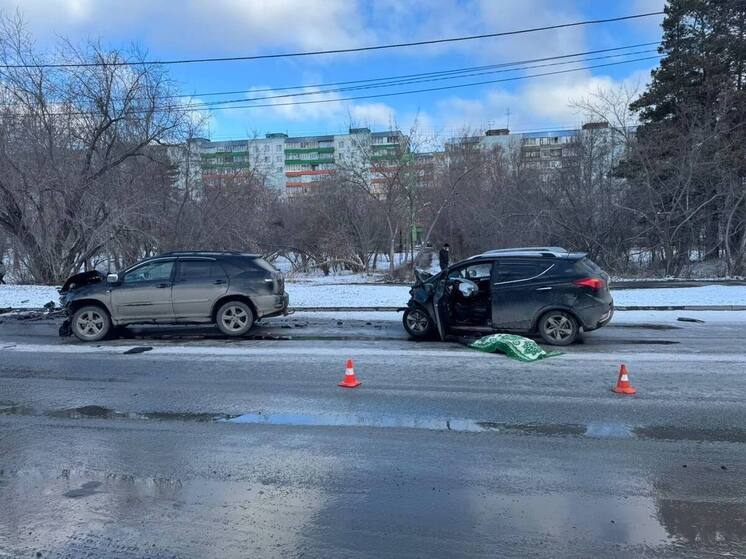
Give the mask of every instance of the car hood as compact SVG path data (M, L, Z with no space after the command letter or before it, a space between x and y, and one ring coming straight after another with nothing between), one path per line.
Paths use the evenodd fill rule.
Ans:
M94 270L73 275L67 279L62 287L59 291L60 295L81 287L89 285L103 282L105 278L102 274Z
M436 274L432 274L424 270L419 269L415 268L414 270L415 282L412 287L417 287L426 283L434 281L442 272Z

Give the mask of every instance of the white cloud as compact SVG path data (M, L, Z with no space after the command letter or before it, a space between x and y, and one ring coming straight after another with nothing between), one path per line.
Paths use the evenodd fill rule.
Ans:
M250 90L250 98L266 97L271 98L254 101L255 104L270 105L265 107L255 108L227 108L213 114L214 120L219 122L223 119L247 123L247 129L252 128L251 123L258 120L265 121L279 121L294 124L300 124L313 128L343 128L348 125L355 126L368 126L378 128L384 128L397 123L396 112L391 106L381 102L365 103L352 103L341 100L339 92L320 92L319 88L308 87L291 92L309 94L298 97L281 97L289 92L274 91L266 87L255 87ZM324 101L320 103L304 103L308 101Z
M443 100L437 104L437 115L444 124L445 131L452 133L461 129L473 129L500 128L508 126L506 111L511 111L509 128L515 131L559 127L573 127L581 124L584 117L573 104L592 95L600 90L615 89L623 85L632 90L644 88L649 76L648 70L635 71L620 81L605 75L593 76L588 72L577 74L543 78L539 81L530 81L515 90L508 91L502 88L493 88L483 95L473 98L453 96Z
M395 113L393 108L383 103L367 103L365 104L354 104L347 107L352 120L357 124L364 125L371 127L388 127L396 122Z
M20 11L37 37L43 39L51 39L53 35L105 37L107 41L128 41L135 37L142 39L154 50L179 50L185 52L209 51L234 53L268 48L289 47L301 49L319 49L331 45L344 47L357 45L370 38L355 2L343 0L190 0L162 2L151 0L43 0L0 0L0 10L8 12Z

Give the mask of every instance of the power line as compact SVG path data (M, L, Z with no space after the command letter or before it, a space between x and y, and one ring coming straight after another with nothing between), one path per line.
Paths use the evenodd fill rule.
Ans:
M663 10L629 15L612 18L579 21L561 24L484 34L418 41L339 49L292 52L242 56L142 61L83 62L75 63L3 64L0 68L33 68L42 69L82 67L120 66L169 65L200 63L227 62L312 56L348 53L431 45L466 41L530 33L588 25L616 22L642 18L664 14Z
M232 109L243 109L314 104L399 96L417 93L423 93L455 89L515 81L548 76L559 75L586 70L616 66L636 62L657 59L664 55L658 55L595 65L513 77L481 81L397 92L371 94L367 95L302 101L293 101L278 103L270 103L230 106L205 107L201 106L196 107L181 105L167 105L159 107L153 107L130 111L134 113L148 113L163 112L173 110L187 110L197 112L207 112ZM46 113L50 116L95 116L100 113L81 111L72 112L54 112Z
M421 83L433 82L509 72L555 66L613 58L656 52L656 49L639 50L626 53L572 60L525 66L519 66L488 71L405 80L394 81L322 90L291 93L276 95L214 101L203 103L198 106L213 106L228 105L236 103L275 99L318 95L348 91L354 91Z
M523 80L532 78L558 75L580 71L613 66L648 60L658 59L663 55L657 55L629 60L555 71L515 77L451 85L398 92L372 94L370 95L303 101L295 101L279 103L270 103L234 106L206 107L191 108L190 110L199 112L231 109L260 108L336 102L354 100L377 98L398 96L416 93L423 93L498 83ZM185 107L172 106L169 110Z
M335 86L412 78L433 76L492 69L516 65L562 59L643 47L659 45L659 41L650 42L603 49L599 49L569 54L560 55L487 65L452 69L421 73L343 81L300 85L224 91L186 94L167 95L162 98L188 98L218 96L248 93L273 92L307 88L322 88Z

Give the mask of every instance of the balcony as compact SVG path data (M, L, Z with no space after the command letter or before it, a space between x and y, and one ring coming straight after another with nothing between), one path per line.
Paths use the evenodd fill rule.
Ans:
M315 160L307 159L285 159L285 165L315 165L329 163L334 163L334 158L324 158L322 159L313 159Z
M334 147L314 147L312 148L287 148L284 150L285 154L289 154L316 153L334 153Z

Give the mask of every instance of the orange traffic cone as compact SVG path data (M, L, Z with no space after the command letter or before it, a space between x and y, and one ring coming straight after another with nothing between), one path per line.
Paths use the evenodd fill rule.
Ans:
M636 389L630 383L627 369L625 365L621 363L618 380L616 386L611 389L613 392L621 394L632 395L636 393Z
M347 360L345 374L344 379L337 386L348 388L353 388L358 386L362 383L356 379L352 360Z

